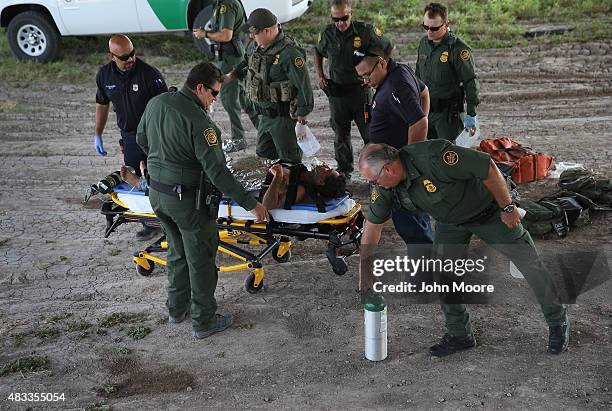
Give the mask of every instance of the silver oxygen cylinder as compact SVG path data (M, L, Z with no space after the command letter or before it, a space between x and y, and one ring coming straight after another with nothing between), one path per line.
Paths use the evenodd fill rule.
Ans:
M364 334L365 356L369 361L383 361L387 356L387 308L385 304L377 303L366 303L364 306Z

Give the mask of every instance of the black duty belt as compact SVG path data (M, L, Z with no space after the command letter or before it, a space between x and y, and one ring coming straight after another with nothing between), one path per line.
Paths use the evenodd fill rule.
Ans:
M283 103L278 103L274 106L264 109L266 116L271 118L282 117L290 117L290 102L281 102Z
M494 200L488 207L478 214L472 217L468 220L461 224L483 224L487 222L500 208Z
M192 192L194 193L197 191L197 187L187 187L182 184L175 184L171 185L163 183L150 179L149 184L150 188L151 188L162 193L170 195L182 200L182 196Z
M442 112L447 110L453 112L463 112L463 98L455 97L446 99L434 98L430 99L430 112Z

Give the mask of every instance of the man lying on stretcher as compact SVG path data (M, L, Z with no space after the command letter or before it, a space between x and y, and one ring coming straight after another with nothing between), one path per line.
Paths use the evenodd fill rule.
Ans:
M270 167L260 191L260 200L266 209L284 208L289 210L294 203L315 203L320 212L325 212L325 200L341 197L345 195L346 181L344 175L326 165L318 165L311 172L301 163L295 164L278 162Z
M346 182L344 175L324 164L316 166L311 173L302 163L295 164L278 162L270 167L260 191L260 200L267 209L285 208L289 210L294 203L310 203L316 204L320 212L325 211L325 200L341 197L345 194ZM144 191L148 188L144 177L139 177L126 167L122 165L120 173L122 179L129 184ZM142 161L140 165L142 176L145 175L145 165Z

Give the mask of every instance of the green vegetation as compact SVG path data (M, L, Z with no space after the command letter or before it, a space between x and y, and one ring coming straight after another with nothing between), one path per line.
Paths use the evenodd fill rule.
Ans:
M145 314L141 313L116 312L105 317L99 322L99 327L108 328L119 324L123 324L140 322L144 321L148 318Z
M139 340L144 338L151 332L150 328L142 325L139 325L132 327L128 330L128 334L126 334L134 340Z
M49 369L49 360L47 356L40 356L34 355L19 358L8 364L1 369L0 370L0 376L4 376L12 373L21 372L35 372Z
M102 403L97 402L92 404L87 405L84 409L84 411L108 411L112 410L112 406Z
M567 42L579 42L609 39L612 35L612 24L609 16L612 11L612 0L588 0L577 2L570 0L472 0L449 2L451 27L474 48L504 47ZM63 39L60 56L57 61L45 65L31 62L21 62L14 59L9 49L4 29L0 33L0 77L3 81L24 86L31 82L75 82L87 80L92 81L99 67L107 62L107 36L69 37ZM401 33L401 42L397 45L400 51L414 53L422 32L420 28L424 2L415 0L355 0L354 5L354 18L375 24L397 42ZM195 48L189 33L135 36L136 54L161 69L174 64L191 64L202 60L202 56ZM284 25L285 29L304 45L313 45L321 28L330 23L328 0L315 0L309 11L303 16ZM528 39L523 36L527 29L538 24L576 24L575 30L564 35L541 36L535 39ZM20 110L20 106L8 101L0 102L0 112Z
M83 332L89 329L92 325L92 324L87 322L83 320L80 320L76 321L72 321L66 324L66 330L69 332Z
M612 0L574 2L570 0L475 0L467 1L446 2L449 6L449 17L451 28L467 41L473 48L505 47L519 45L570 42L579 42L608 39L612 34L609 15L612 10ZM408 41L404 40L398 45L400 49L414 52L422 32L420 25L422 21L424 2L413 0L363 0L354 2L353 18L373 23L394 38L396 33L411 34ZM304 44L314 44L321 28L330 23L328 2L324 0L315 1L309 11L299 19L287 23L284 27ZM524 37L525 31L530 27L545 24L575 24L577 29L564 35L544 36L530 40Z
M34 334L39 338L44 340L48 340L57 338L61 333L60 329L54 328L51 328L47 329L37 330Z

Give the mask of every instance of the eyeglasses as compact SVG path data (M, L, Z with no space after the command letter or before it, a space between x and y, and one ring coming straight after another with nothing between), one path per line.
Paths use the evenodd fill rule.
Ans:
M436 32L441 28L444 26L444 22L442 25L436 27L430 26L428 26L424 24L422 24L422 28L426 31Z
M216 90L205 85L203 86L210 91L212 96L216 98L219 95L220 91L221 90Z
M112 55L121 61L125 62L129 60L130 58L134 57L135 53L135 49L133 48L131 52L128 54L119 56L111 52Z
M371 188L375 188L375 187L379 186L379 180L382 176L385 166L386 166L390 163L385 163L381 168L377 176L374 180L369 181Z
M350 18L350 14L347 14L347 15L340 17L335 17L331 16L331 20L336 23L341 22L346 22Z
M372 74L373 73L380 62L380 60L378 60L375 65L374 65L370 71L360 76L358 77L360 77L362 81L368 81Z

